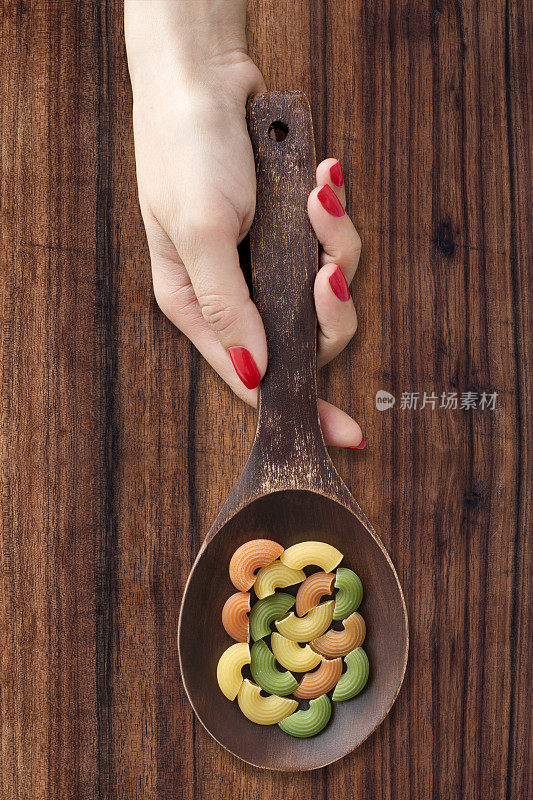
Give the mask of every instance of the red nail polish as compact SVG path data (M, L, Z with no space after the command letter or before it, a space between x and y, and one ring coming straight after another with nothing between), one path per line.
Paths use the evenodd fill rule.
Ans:
M342 217L345 213L342 205L334 192L329 185L325 184L318 192L317 196L324 209L330 214L336 217Z
M336 270L330 275L329 280L330 285L336 297L342 301L348 301L350 298L350 294L347 282L341 268L337 266Z
M248 389L256 388L261 380L261 376L254 359L248 350L243 347L231 347L229 350L230 357L236 372L241 380Z
M341 164L339 159L330 169L330 177L333 184L338 187L342 187L344 182L343 179L343 173Z
M366 446L366 442L364 438L363 437L359 445L355 446L349 446L348 450L349 449L363 450Z

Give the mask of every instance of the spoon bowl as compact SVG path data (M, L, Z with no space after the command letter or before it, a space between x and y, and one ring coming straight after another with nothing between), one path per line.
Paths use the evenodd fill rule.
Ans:
M249 105L248 122L255 156L258 186L256 214L250 236L250 247L254 296L265 325L269 349L269 366L260 387L259 419L255 440L245 468L202 546L185 587L180 616L178 638L181 670L187 695L201 723L219 743L244 761L259 767L281 770L306 770L324 766L344 756L367 738L389 711L400 688L406 667L408 644L407 616L402 590L390 558L371 525L334 468L324 443L318 417L316 389L316 323L312 295L318 260L317 244L306 213L306 199L313 184L315 165L313 134L309 106L303 93L283 92L258 95ZM368 628L364 646L370 661L370 678L362 693L350 701L333 703L332 718L324 730L312 739L294 739L276 726L260 726L251 722L220 692L216 679L217 660L231 642L221 623L223 603L235 590L229 579L228 567L232 554L244 542L258 538L273 539L286 548L300 541L315 540L329 542L344 554L342 565L352 568L361 578L365 592L360 610ZM283 139L271 135L276 126L284 132Z
M305 770L320 767L339 759L363 741L373 731L390 709L402 682L407 656L407 634L405 608L401 589L389 558L379 540L360 522L351 509L332 499L310 491L285 490L257 498L235 513L202 549L187 583L180 626L180 657L186 689L201 722L214 738L235 755L256 766L282 770ZM321 540L332 544L345 555L342 564L352 567L362 579L365 593L360 610L368 629L364 647L371 664L370 678L365 690L353 701L334 703L331 721L319 735L309 739L298 739L288 736L276 726L257 726L244 717L236 702L230 702L218 689L215 676L218 658L230 642L220 622L223 603L235 590L229 579L227 567L232 554L239 545L252 538L272 538L286 548L301 540ZM194 635L181 635L190 630Z

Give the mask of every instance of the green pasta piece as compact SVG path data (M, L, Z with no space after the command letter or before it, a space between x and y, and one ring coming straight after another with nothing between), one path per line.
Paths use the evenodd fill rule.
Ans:
M251 649L251 658L250 669L255 682L265 691L271 694L282 696L290 694L297 689L298 682L294 677L291 672L278 670L275 663L275 657L267 645L262 639L254 643Z
M294 604L295 598L291 595L284 593L278 592L256 602L249 614L249 622L251 638L255 641L264 637L271 633L270 625L275 621L283 617Z
M337 569L337 576L334 584L338 591L335 601L333 620L345 620L352 613L357 610L363 598L363 587L360 578L351 569L341 567Z
M352 698L362 691L367 682L369 675L369 661L366 653L361 646L347 654L344 659L347 669L345 673L340 678L334 690L332 697L333 701L345 701Z
M281 729L292 736L300 738L306 738L314 736L320 732L327 724L331 715L331 703L326 693L317 698L310 700L309 708L305 710L300 710L295 712L277 724Z

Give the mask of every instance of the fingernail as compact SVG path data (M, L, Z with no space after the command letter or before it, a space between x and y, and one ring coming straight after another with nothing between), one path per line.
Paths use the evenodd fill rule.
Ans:
M324 209L330 214L336 217L342 217L345 213L343 207L335 193L327 183L318 192L317 196Z
M261 380L261 376L254 359L248 350L243 347L231 347L229 350L230 357L237 374L245 386L249 389L256 388Z
M366 446L366 442L364 438L362 438L361 442L356 446L349 446L348 449L352 449L361 450L365 448Z
M343 187L343 173L341 164L339 159L330 169L330 177L333 184L338 187Z
M336 297L342 301L348 301L350 298L350 294L347 282L341 268L337 266L336 270L330 275L329 280L330 285Z

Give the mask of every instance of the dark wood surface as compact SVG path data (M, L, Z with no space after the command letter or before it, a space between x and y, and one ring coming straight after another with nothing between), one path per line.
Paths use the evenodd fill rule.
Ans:
M0 780L2 800L72 800L78 798L327 799L349 796L393 800L440 798L527 798L530 781L531 638L528 532L531 479L530 340L532 16L518 0L411 2L340 0L283 3L253 0L250 10L250 47L272 89L302 88L312 100L317 156L339 155L346 173L349 207L363 240L363 259L353 287L360 323L355 342L320 376L321 392L353 413L364 429L367 451L332 454L337 468L371 518L398 570L409 612L411 644L406 680L392 712L372 737L351 756L324 770L298 775L257 771L227 754L195 721L179 680L176 633L180 597L193 557L244 464L254 433L255 414L235 399L157 309L151 295L147 251L136 199L130 96L122 37L121 2L5 2L0 24L1 80L2 458ZM400 410L401 392L498 392L496 411ZM373 396L384 388L399 398L393 411L377 412Z

